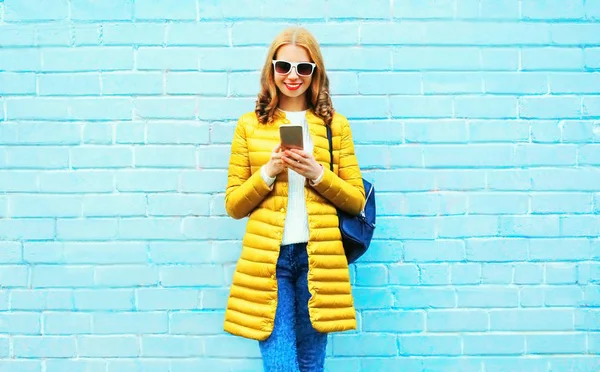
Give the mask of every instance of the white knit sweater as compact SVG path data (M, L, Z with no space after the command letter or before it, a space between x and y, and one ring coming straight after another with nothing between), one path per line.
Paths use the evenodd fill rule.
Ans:
M305 177L288 168L288 203L283 235L281 244L284 245L308 242L309 238L308 218L306 209L305 192ZM313 145L312 141L306 120L306 111L291 112L285 111L286 116L291 124L301 124L303 129L303 134L304 152L313 153ZM271 178L265 173L264 166L261 170L261 175L267 184L272 186L276 177ZM321 175L313 184L317 183L321 180L323 173Z

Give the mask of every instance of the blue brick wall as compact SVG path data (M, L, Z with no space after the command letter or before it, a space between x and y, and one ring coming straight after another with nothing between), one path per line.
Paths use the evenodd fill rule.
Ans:
M351 268L359 330L329 337L327 365L329 371L556 372L600 370L600 39L600 0L309 0L302 2L274 0L0 0L0 372L116 372L261 371L257 343L222 333L223 312L245 223L227 217L223 206L230 143L237 116L252 109L267 45L280 30L293 23L307 26L321 42L331 80L335 107L350 118L361 168L378 189L378 227L370 252Z

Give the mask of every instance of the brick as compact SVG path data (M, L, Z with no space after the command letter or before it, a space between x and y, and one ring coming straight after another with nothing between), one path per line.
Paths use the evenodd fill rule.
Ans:
M34 240L55 239L55 223L54 219L46 218L39 218L35 219L0 219L0 239L5 240Z
M218 335L222 333L222 326L224 319L224 312L192 312L182 311L172 313L169 318L170 333L178 335Z
M132 70L134 65L134 50L130 47L82 47L80 48L47 48L42 51L43 62L44 61L42 70L45 72L79 72L96 71L100 70L107 71Z
M483 192L481 193L469 193L468 198L468 208L470 213L477 214L526 214L529 209L529 195L522 193L513 193Z
M532 184L531 186L532 190L541 191L592 191L597 190L597 183L600 178L600 171L592 167L587 167L579 169L573 168L558 168L536 169L530 170Z
M12 312L0 314L0 333L15 335L35 335L41 333L41 318L39 313L19 312Z
M408 19L413 18L453 18L455 6L453 1L449 0L444 0L442 1L434 7L430 6L418 0L402 0L394 2L393 12L394 18Z
M81 98L70 101L70 115L73 119L91 121L131 120L133 115L132 101L128 98L120 98L109 98L96 99L88 98Z
M571 193L549 192L547 193L533 193L531 196L531 210L535 213L590 213L593 203L593 198L591 194L575 192Z
M90 311L88 310L105 311L128 311L133 310L135 305L134 292L132 289L112 289L108 290L102 289L92 289L88 290L78 290L74 292L74 308L77 310Z
M5 95L31 95L36 93L36 79L34 74L28 73L18 73L2 72L0 75L0 94Z
M150 146L143 146L135 148L135 156L134 163L137 168L189 168L194 167L196 163L195 156L195 149L190 146Z
M573 264L565 263L557 263L555 264L549 263L545 265L546 271L545 273L546 283L551 284L575 284L577 281L577 266Z
M449 118L453 116L452 99L444 96L390 96L390 108L392 117L413 118Z
M88 217L107 217L120 216L125 217L142 216L146 216L146 198L143 194L123 193L117 194L88 194L83 196L83 216Z
M574 329L573 320L573 309L506 309L504 310L491 310L490 315L490 327L495 330L500 331L569 331Z
M443 169L435 170L435 176L436 188L446 191L456 191L483 190L486 186L486 174L480 170L471 170L453 169L449 170Z
M450 284L450 266L447 264L419 264L420 280L420 284L425 285L446 285Z
M531 353L542 354L566 354L585 353L586 349L586 337L582 334L556 334L552 335L527 335L527 351Z
M92 322L94 334L163 334L168 332L168 314L165 312L143 311L145 312L100 312L92 313Z
M478 73L465 73L443 72L429 72L423 75L423 94L468 94L483 93L484 81L483 76Z
M343 47L332 46L322 48L323 57L327 63L327 67L328 71L333 71L340 70L349 71L359 70L366 71L374 71L389 70L391 66L390 61L390 52L388 48L380 47L373 47L367 48L359 47L350 49Z
M495 94L511 94L515 95L526 94L541 94L548 93L548 80L552 81L552 77L554 73L550 74L550 79L547 74L534 72L490 72L483 75L483 83L485 87L485 92ZM549 87L552 87L551 82Z
M255 100L254 98L236 98L214 97L200 97L198 101L197 117L201 120L221 120L225 119L230 120L235 120L245 113L249 112L254 108Z
M558 0L545 0L544 2L540 2L533 0L524 0L522 4L522 19L581 19L585 16L583 1L571 1L566 3Z
M465 215L467 216L441 216L436 219L437 236L441 238L456 238L479 237L488 237L497 236L499 225L498 216L487 215L489 216Z
M230 358L236 355L247 358L251 358L260 356L259 349L256 344L250 340L241 338L232 338L229 336L216 336L206 339L209 341L213 341L205 343L206 349L206 355L210 357L219 357ZM225 342L232 345L233 349L225 349L218 346Z
M116 168L131 167L133 164L133 153L131 148L118 146L82 146L71 149L70 156L72 167L77 169L94 168Z
M82 196L64 195L55 196L43 195L31 195L23 194L21 195L14 195L10 196L11 209L10 213L12 217L77 217L81 216L82 204Z
M165 0L137 0L134 5L134 14L136 20L197 20L196 4L194 0L184 0L180 1L176 4L173 4Z
M480 50L481 62L481 68L485 70L494 71L517 71L520 67L520 49L514 48L490 48ZM474 54L471 58L475 58Z
M137 117L145 119L194 119L196 115L196 101L192 98L139 98L134 101L135 113Z
M389 267L389 284L396 285L415 285L419 284L420 274L418 266L414 264L394 264Z
M26 22L35 21L58 21L67 19L69 12L69 5L67 0L45 0L43 4L40 4L32 0L5 0L5 9L4 20L8 22L17 22L22 21Z
M482 267L481 284L511 284L513 281L513 266L503 263L483 263Z
M395 302L397 306L408 309L431 308L451 308L456 307L456 298L455 291L451 289L430 287L432 288L406 287L408 288L400 288L395 291Z
M322 23L306 24L305 26L315 37L321 46L334 46L343 45L354 46L360 43L363 44L359 39L359 24L352 22L336 22L332 20L326 23ZM324 7L319 6L312 9L307 16L319 17L317 9L325 11ZM361 34L363 34L365 29L366 24L362 24ZM275 0L267 0L267 4ZM298 13L298 9L296 9L292 12ZM285 9L290 9L295 8L292 6Z
M133 73L129 72L110 72L102 74L102 93L105 95L123 95L127 96L132 95L160 95L163 91L163 74L156 72Z
M525 144L516 146L516 163L521 166L566 166L570 165L575 166L577 159L577 147L573 145L546 145L536 144L528 145Z
M241 23L234 23L231 28L231 44L234 46L268 46L273 39L284 29L294 25L291 23L282 23L247 22ZM224 44L228 46L227 35L227 30L225 29L223 33L224 39Z
M353 356L357 355L362 356L393 356L397 354L395 338L393 335L383 334L367 334L363 335L338 335L333 337L333 350L336 355L345 356Z
M67 288L86 287L93 286L93 269L89 267L68 266L58 265L37 265L32 268L32 275L31 282L33 288Z
M499 229L500 235L508 237L536 237L559 236L560 230L560 221L557 216L547 215L523 215L519 216L499 216Z
M12 289L10 295L10 308L13 312L14 310L33 311L46 310L69 311L73 309L73 303L72 290L68 289L36 289Z
M358 73L358 79L359 93L368 95L371 94L377 95L386 94L421 94L422 90L421 75L414 73L400 73L378 72L374 72L370 73Z
M13 347L13 354L15 357L26 358L72 358L76 356L76 339L71 336L15 336L12 341Z
M526 263L522 263L514 265L514 284L539 284L543 282L544 274L544 266L537 264Z
M519 302L519 294L517 288L508 288L500 286L485 286L481 287L461 287L456 290L457 301L458 307L477 308L500 308L504 307L508 308L513 307L517 307Z
M106 2L98 2L90 0L75 0L71 2L71 19L75 20L94 21L106 21L129 20L133 19L133 1L129 0L125 1L114 0Z
M482 97L472 96L464 97L456 97L454 100L454 115L458 118L488 118L497 119L501 118L510 119L517 119L517 97L511 97L483 96Z
M135 335L121 335L117 336L83 336L78 339L78 355L85 357L101 357L105 358L110 357L118 357L122 358L139 356L141 351L138 339Z
M5 47L27 46L31 46L35 44L35 28L33 28L27 24L13 24L9 25L3 25L2 33L0 36L0 46Z
M173 240L179 240L184 239L184 235L182 232L182 222L181 218L155 217L149 217L145 218L130 218L121 220L118 229L118 238L127 240L132 239L157 240L162 240L166 239Z
M459 285L462 284L477 284L481 283L482 272L481 265L473 263L458 263L456 264L451 264L450 266L451 284Z
M227 96L227 75L223 73L202 73L180 72L174 72L166 74L166 92L169 94L185 94L187 95L191 94L211 96Z
M144 46L152 45L155 46L161 46L165 40L166 30L166 24L162 23L110 23L106 24L103 24L102 33L102 40L104 45L109 46L127 46L134 44Z
M345 19L349 18L370 19L390 19L390 7L388 1L384 0L378 0L369 4L358 2L353 3L353 6L347 6L347 2L340 0L333 0L328 3L327 12L327 18L341 18Z
M44 334L51 335L62 335L69 336L67 335L90 334L92 330L92 315L85 313L62 312L47 312L43 314Z
M26 72L32 72L39 71L42 67L42 59L40 50L24 48L14 49L3 48L0 52L0 70L3 71ZM11 1L17 2L17 0L13 0Z
M488 314L484 311L480 310L435 310L427 312L427 332L468 332L487 331L489 328Z
M464 353L467 355L522 355L525 351L525 336L521 335L466 335L464 338Z
M522 61L522 70L527 71L546 70L544 71L565 70L582 70L584 66L584 54L582 49L574 48L564 48L549 47L545 48L529 48L523 49L521 53Z
M362 330L368 332L397 332L401 333L420 332L424 330L425 324L425 313L417 311L364 311L362 315L363 323Z
M421 70L432 71L463 71L478 70L480 67L480 60L478 50L474 48L462 47L434 47L424 48L420 47L406 47L392 51L393 66L394 70L409 71Z
M18 242L0 242L0 263L4 264L13 263L18 263L22 262L23 258L22 243Z
M194 122L184 122L169 123L153 122L148 124L146 128L147 134L147 140L149 144L192 144L197 145L208 144L211 132L209 124Z
M574 239L564 238L555 239L549 238L543 238L530 241L529 255L530 259L540 261L571 261L586 260L589 258L591 249L590 243L588 240L581 238L572 238ZM568 247L570 249L565 249L564 247Z
M109 239L113 239L117 237L118 221L116 218L103 218L91 219L85 218L83 219L61 219L57 221L57 236L59 239L70 240L75 240L98 241Z
M116 189L121 192L162 192L177 191L179 182L179 172L171 170L161 170L155 169L149 170L137 169L135 170L129 170L116 173L115 177L116 181Z
M18 137L18 144L27 145L78 145L81 141L81 130L82 126L78 124L61 123L59 124L47 122L22 122L17 125ZM33 154L36 151L42 151L43 149L36 150L28 148Z
M44 98L37 97L33 98L24 98L16 100L10 98L6 100L6 105L5 114L8 120L59 120L70 116L69 111L69 102L63 98Z
M49 359L45 361L45 367L47 372L58 372L70 369L71 368L93 372L102 372L106 371L107 366L106 362L101 360L87 359Z
M398 337L399 349L399 354L403 356L415 356L452 355L456 356L461 354L461 339L459 336L451 335L429 335L425 336L417 335L404 335Z

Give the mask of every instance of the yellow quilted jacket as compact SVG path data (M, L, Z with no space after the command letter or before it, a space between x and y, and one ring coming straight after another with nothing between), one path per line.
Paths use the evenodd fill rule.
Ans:
M240 258L237 263L228 300L224 326L225 331L243 337L259 340L265 340L272 333L277 303L277 291L276 268L286 215L288 185L287 172L281 172L271 190L260 175L260 168L269 161L272 149L279 143L279 127L289 123L282 111L272 124L260 124L254 112L242 115L237 124L232 144L225 200L227 214L236 219L248 217ZM324 174L320 184L305 187L305 195L309 228L309 240L307 248L309 258L308 285L311 296L308 306L311 321L314 328L323 333L356 329L355 311L351 291L348 266L341 241L336 206L352 214L358 214L364 206L365 194L349 124L346 118L336 113L331 124L333 141L334 171L330 171L330 158L326 127L323 121L309 110L306 117L314 146L313 156L324 168Z

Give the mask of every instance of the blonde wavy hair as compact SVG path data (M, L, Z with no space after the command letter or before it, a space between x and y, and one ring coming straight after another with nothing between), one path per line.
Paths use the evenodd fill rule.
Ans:
M305 48L316 67L313 73L311 85L306 93L307 103L316 116L320 117L324 121L326 125L330 125L333 117L334 111L329 92L329 80L325 71L323 59L318 42L309 31L301 27L291 27L282 31L273 41L268 51L267 57L261 73L261 86L256 103L255 112L260 123L264 124L271 123L277 114L277 110L279 102L278 91L274 81L274 75L272 62L279 48L284 45L289 44L300 46Z

